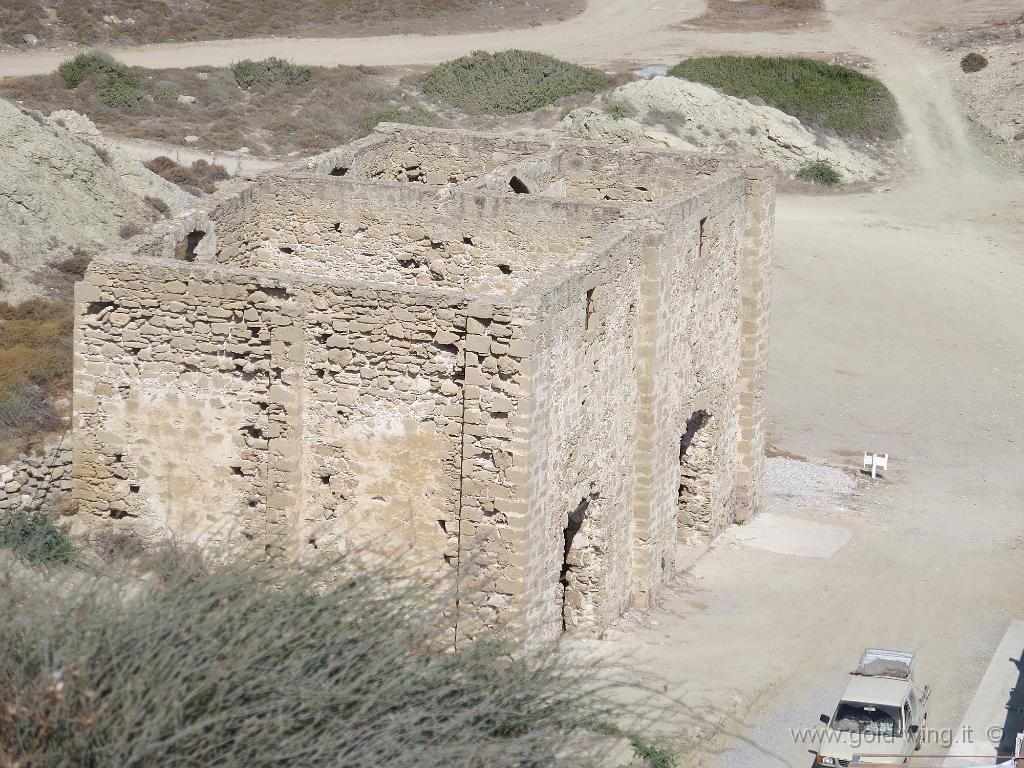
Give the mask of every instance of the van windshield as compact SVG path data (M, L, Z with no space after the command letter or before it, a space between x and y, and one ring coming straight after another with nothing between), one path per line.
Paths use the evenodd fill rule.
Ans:
M902 735L901 720L899 708L873 704L842 701L839 705L835 716L832 722L832 729L848 732L897 737Z

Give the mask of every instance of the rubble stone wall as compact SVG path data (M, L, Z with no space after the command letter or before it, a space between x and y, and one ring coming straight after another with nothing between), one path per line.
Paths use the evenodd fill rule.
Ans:
M66 440L45 450L39 455L31 456L23 455L5 465L0 465L0 513L18 510L29 512L50 512L56 509L62 500L69 498L71 489L72 454L70 441Z
M707 543L732 521L758 509L763 442L763 394L773 229L773 186L769 177L715 158L394 127L283 174L266 176L210 208L188 212L95 258L76 292L73 489L82 526L130 526L155 538L168 530L254 546L273 556L313 557L335 552L379 552L458 592L451 615L454 642L491 632L546 640L565 630L599 634L628 608L653 605L674 565L677 543Z

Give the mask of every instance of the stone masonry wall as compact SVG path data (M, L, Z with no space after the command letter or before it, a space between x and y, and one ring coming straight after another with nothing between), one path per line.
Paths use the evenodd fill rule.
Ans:
M535 345L529 455L529 560L527 575L528 628L540 638L553 637L565 629L595 633L605 627L627 607L632 576L633 434L638 404L636 368L637 319L640 306L639 233L624 225L610 230L600 244L600 256L591 258L578 274L543 290L538 315L540 319ZM565 556L565 534L573 512L583 519Z
M770 176L700 156L386 125L382 132L255 182L241 192L163 223L95 258L76 292L73 491L80 528L133 526L145 538L173 531L214 542L235 541L278 557L366 551L398 560L432 581L457 585L451 619L454 644L489 633L543 641L566 630L599 634L627 609L655 604L676 560L676 544L707 543L736 518L755 513L760 503L763 444L763 395L772 254L774 189Z
M17 510L32 512L48 512L55 509L62 500L69 498L71 487L72 453L70 441L66 440L34 456L23 455L5 465L0 465L0 513Z
M509 295L521 289L547 268L559 263L622 214L617 207L535 199L524 202L456 193L440 195L415 187L355 185L327 177L266 178L256 183L250 215L261 221L258 240L232 239L241 245L222 249L218 261L244 267L436 287Z

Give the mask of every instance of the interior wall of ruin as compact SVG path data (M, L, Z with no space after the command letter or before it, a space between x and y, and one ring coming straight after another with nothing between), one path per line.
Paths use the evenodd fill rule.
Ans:
M386 282L457 289L511 296L548 268L559 264L622 213L615 206L586 206L567 201L531 200L521 203L501 198L456 193L440 196L417 187L355 185L328 177L267 177L258 182L252 203L261 226L260 240L249 247L221 251L221 260L238 266Z

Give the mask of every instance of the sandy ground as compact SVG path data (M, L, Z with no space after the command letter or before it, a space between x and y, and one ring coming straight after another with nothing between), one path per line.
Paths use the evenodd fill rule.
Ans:
M595 0L584 14L563 24L496 35L332 41L256 41L156 47L114 53L131 64L154 67L222 64L250 55L284 55L306 64L424 64L480 48L531 47L597 66L672 63L688 53L713 51L846 53L868 57L899 100L908 129L908 178L894 189L855 195L819 197L783 195L778 202L776 287L768 394L772 444L789 455L810 457L819 468L779 464L761 528L733 531L683 575L661 609L586 646L623 662L632 674L680 702L662 711L655 728L664 744L691 747L686 766L807 766L811 745L796 743L789 729L816 726L818 714L833 707L851 665L867 644L918 649L921 679L934 687L931 726L957 726L1009 621L1024 618L1024 516L1024 434L1024 337L1020 334L1024 271L1024 186L1021 177L984 157L973 141L941 59L915 36L937 25L964 26L1019 13L1019 3L1008 0L831 0L820 30L731 34L670 28L704 11L699 0ZM52 70L59 55L0 56L0 76ZM865 448L890 453L892 469L875 483L851 474Z

